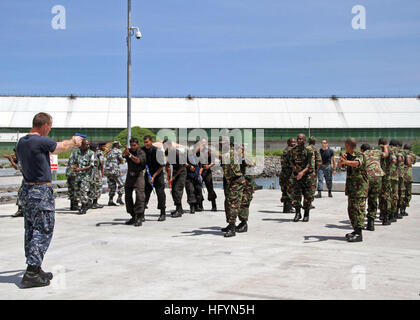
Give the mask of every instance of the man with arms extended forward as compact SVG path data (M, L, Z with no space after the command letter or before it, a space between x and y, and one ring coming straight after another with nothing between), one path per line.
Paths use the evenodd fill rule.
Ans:
M46 113L38 113L33 119L33 126L31 132L20 139L16 147L19 160L21 163L24 180L21 196L22 206L22 210L24 215L25 237L25 251L26 261L28 266L22 280L23 287L33 287L48 286L52 277L52 273L44 272L41 268L44 256L52 238L55 220L55 203L51 181L50 158L50 153L57 154L80 146L82 141L81 137L74 136L71 140L66 140L58 143L47 137L51 129L53 122L52 117Z

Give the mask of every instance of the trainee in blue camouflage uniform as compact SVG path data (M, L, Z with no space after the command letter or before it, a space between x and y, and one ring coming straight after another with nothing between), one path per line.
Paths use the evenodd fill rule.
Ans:
M94 143L90 143L90 150L94 153L93 160L93 166L91 174L90 186L89 191L89 200L93 202L90 208L95 209L104 207L97 203L101 195L102 186L101 167L101 161L100 157L102 151L98 149L98 144Z
M46 113L38 113L33 120L33 126L31 132L19 140L16 148L19 160L21 164L24 181L20 198L22 202L22 209L24 216L25 238L25 250L26 262L28 266L22 280L23 287L37 287L49 285L52 278L52 273L43 271L41 267L45 254L52 239L55 221L55 202L51 180L50 157L50 153L57 154L81 145L81 137L74 137L70 140L66 140L58 143L47 137L51 129L53 121L51 116Z
M74 163L74 170L77 175L76 183L77 187L77 200L81 202L81 208L78 214L85 214L88 209L90 205L90 201L89 194L91 186L92 174L94 163L94 158L95 156L93 151L89 149L89 140L84 139L81 146L76 155Z
M106 156L104 174L107 178L109 190L109 199L108 206L114 206L118 205L113 202L113 198L118 189L118 194L117 203L124 205L124 203L122 200L122 196L124 192L124 183L122 178L121 171L119 165L124 163L124 159L122 155L122 151L120 149L120 145L118 141L114 141L111 151L108 152Z

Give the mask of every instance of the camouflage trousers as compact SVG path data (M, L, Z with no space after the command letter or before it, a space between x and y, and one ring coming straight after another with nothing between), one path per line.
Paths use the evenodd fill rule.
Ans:
M82 204L87 204L91 198L89 197L90 195L91 181L91 176L88 174L80 174L80 172L77 176L76 180L75 189L76 196L75 201L79 202Z
M21 195L22 210L24 217L25 238L24 239L25 255L27 264L33 266L41 266L43 261L44 256L50 244L53 234L55 219L55 204L53 190L51 186L43 185L23 185Z
M239 215L239 219L242 221L248 221L250 204L253 198L254 191L254 187L255 183L253 177L246 176L245 179L245 183L243 191L242 201L241 208L241 212Z
M98 200L100 197L102 193L102 179L101 174L99 170L94 170L93 172L93 176L92 176L90 189L89 194L89 198Z
M18 190L16 202L16 204L19 208L20 207L22 206L22 202L20 198L21 198L22 188L24 185L24 181L22 178L22 181L21 185Z
M108 173L106 176L107 178L109 190L109 197L112 199L117 191L117 186L118 188L118 195L121 196L124 192L124 183L123 181L120 173Z
M399 179L398 188L398 208L401 208L406 202L405 197L406 199L406 187L405 182L403 178L401 178Z
M313 202L315 198L315 192L316 194L318 180L317 177L317 173L313 173L309 175L310 178L312 183L311 186L312 190L311 188L312 197L311 202Z
M391 191L391 183L388 175L386 175L382 177L382 181L381 190L379 197L379 208L381 212L382 215L389 215L391 211L392 204Z
M376 217L377 212L378 208L378 199L382 189L382 176L378 176L380 177L370 177L369 180L368 201L368 216L375 219Z
M397 180L390 180L390 188L391 206L391 212L394 213L397 211L398 205L398 199L399 187L398 189L399 181Z
M289 196L287 191L290 185L290 172L288 171L281 171L279 179L279 182L282 194L281 198L281 202L285 204L285 203L290 202L291 204L291 199Z
M76 190L77 190L76 181L76 176L75 174L71 174L67 176L67 181L68 195L68 199L72 201L76 201L77 197Z
M403 207L409 207L410 202L412 197L412 181L408 182L406 180L405 185L405 196L404 200Z
M348 197L348 212L349 218L354 229L359 228L364 228L364 222L366 203L366 198L364 197Z
M297 209L303 208L304 210L310 209L313 194L312 193L313 188L312 185L312 180L310 176L306 175L301 179L299 180L296 179L296 176L292 175L290 179L290 185L288 189L288 194L292 201L292 206ZM302 195L304 199L302 206Z
M243 199L243 193L246 186L246 180L244 176L240 176L232 179L226 179L225 189L225 193L226 221L229 223L235 223L238 216L241 221L247 221L248 215L247 217L247 212L244 211L242 207Z

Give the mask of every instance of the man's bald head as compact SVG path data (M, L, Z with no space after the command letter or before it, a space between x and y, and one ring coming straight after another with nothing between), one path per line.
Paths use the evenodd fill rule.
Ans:
M306 142L306 138L305 134L301 133L297 135L297 144L300 146L304 146L305 142Z

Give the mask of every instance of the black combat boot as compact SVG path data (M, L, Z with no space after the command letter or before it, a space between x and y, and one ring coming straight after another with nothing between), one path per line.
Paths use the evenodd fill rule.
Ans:
M247 232L248 228L247 221L241 221L241 223L237 226L236 227L236 232L240 233Z
M353 233L349 233L345 235L345 236L347 240L351 237L357 232L355 231L351 232Z
M113 197L109 197L108 207L109 206L119 206L117 204L113 202Z
M403 216L408 216L408 213L406 211L406 207L402 207L401 210L402 211L401 214Z
M334 197L332 195L332 191L330 190L328 190L328 197Z
M46 279L51 280L53 279L53 274L50 272L44 272L41 267L39 270L39 274L42 275L40 276Z
M400 209L401 211L400 207L398 207L396 213L395 217L397 218L395 219L403 219L403 217L400 213Z
M142 226L142 221L141 214L136 214L134 218L135 219L134 222L134 226L137 227Z
M309 214L310 210L309 209L305 209L304 212L304 216L302 221L304 222L308 222L309 220Z
M203 210L203 206L201 201L199 204L198 202L195 206L195 211L198 212L202 212Z
M140 216L142 222L145 222L146 221L144 211Z
M25 288L36 287L41 287L50 285L50 281L47 277L43 277L40 273L40 267L30 266L28 264L28 267L23 277L21 282L22 286L27 287Z
M382 225L391 225L391 222L389 220L389 216L387 214L383 214Z
M86 214L86 213L88 209L87 204L82 204L82 208L81 206L79 213L81 215Z
M347 239L348 242L362 242L363 240L362 233L362 229L360 228L356 228L354 233L351 234Z
M366 228L366 230L373 231L375 230L374 223L374 221L375 219L371 217L368 217L368 224Z
M318 194L314 197L317 198L322 198L322 195L320 190L318 190Z
M236 235L236 228L235 223L229 223L228 228L227 226L226 234L225 232L224 237L232 237Z
M118 195L117 202L119 204L124 205L124 203L122 199L122 195Z
M217 212L216 200L215 199L211 201L212 205L211 211L216 212Z
M283 207L283 213L293 213L293 209L292 205L290 201L285 201Z
M389 221L392 222L397 222L397 220L394 214L394 212L391 212L389 215Z
M191 204L190 207L190 214L195 214L196 209L196 205L195 204Z
M93 203L92 199L91 201L90 199L87 204L87 208L90 209L92 209Z
M171 217L174 218L181 217L183 213L183 210L181 205L177 205L176 208L176 210L171 213Z
M295 216L293 220L295 222L297 222L302 218L301 213L301 208L299 207L294 209L296 210L296 212Z
M18 211L16 213L11 216L12 217L14 218L19 217L23 217L23 213L20 206L18 206Z
M135 221L135 219L134 214L131 214L131 218L127 221L124 223L127 225L133 225Z
M165 209L161 209L161 211L160 215L158 219L158 221L165 221L166 219L166 214Z

